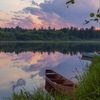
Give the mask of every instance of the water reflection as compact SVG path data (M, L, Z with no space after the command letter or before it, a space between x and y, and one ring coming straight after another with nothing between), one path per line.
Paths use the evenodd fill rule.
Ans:
M12 90L17 91L24 88L29 91L33 91L34 87L43 87L45 84L45 69L47 68L51 68L59 72L64 75L64 74L68 76L67 77L71 79L74 75L75 68L78 68L79 71L82 71L85 66L87 62L86 61L82 61L80 62L81 55L80 53L76 53L78 54L71 56L73 55L68 54L64 54L57 52L48 54L48 52L42 52L44 53L36 52L32 52L26 51L28 52L24 52L18 53L18 54L14 52L10 53L1 52L0 54L0 100L2 100L1 98L7 96L11 95L12 91Z
M13 91L17 88L15 87L24 86L26 85L26 81L23 79L19 79L15 82L12 82L13 86L12 84L12 88Z
M64 54L68 54L69 52L73 54L77 53L77 51L82 52L89 52L100 51L100 43L80 43L82 44L78 43L0 43L0 51L6 52L10 52L12 53L14 52L19 53L25 51L25 52L29 51L36 52L42 52L40 53L44 52L48 52L49 55L51 52L54 53L57 51L62 53Z

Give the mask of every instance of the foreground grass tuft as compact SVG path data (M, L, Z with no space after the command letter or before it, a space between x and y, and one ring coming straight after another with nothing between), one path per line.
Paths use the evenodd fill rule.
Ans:
M12 100L71 100L68 96L62 95L64 94L53 93L53 96L50 95L50 94L43 90L39 89L34 92L33 93L32 95L30 92L28 92L21 90L20 93L13 93L12 98Z

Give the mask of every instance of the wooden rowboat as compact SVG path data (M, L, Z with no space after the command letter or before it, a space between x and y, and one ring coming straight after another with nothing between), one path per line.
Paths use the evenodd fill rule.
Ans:
M64 78L64 77L57 73L52 70L46 70L45 75L46 73L46 80L45 87L48 92L56 91L57 92L62 92L64 94L69 95L73 95L74 90L76 86L73 82L69 80Z

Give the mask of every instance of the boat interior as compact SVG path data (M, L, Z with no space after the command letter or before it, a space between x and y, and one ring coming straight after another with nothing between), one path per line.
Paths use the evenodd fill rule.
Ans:
M73 87L74 85L74 83L69 80L66 79L62 76L55 72L51 70L46 70L46 77L53 82L55 82L57 84L61 84L62 86L66 86Z

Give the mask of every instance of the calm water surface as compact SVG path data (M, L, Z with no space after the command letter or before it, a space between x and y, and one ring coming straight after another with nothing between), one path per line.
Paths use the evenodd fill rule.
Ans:
M64 48L59 48L59 50L56 49L55 51L48 47L47 50L43 49L43 45L41 50L39 45L38 50L34 45L34 49L32 52L32 48L27 50L27 47L23 49L22 50L22 45L19 49L18 47L13 49L11 46L7 46L5 49L6 46L1 46L3 47L0 47L1 52L0 53L0 100L2 100L5 98L10 96L13 91L20 91L20 89L25 89L28 91L33 91L35 87L36 88L39 87L43 88L45 85L45 69L50 68L58 72L65 77L70 79L75 82L76 82L75 78L74 78L76 74L76 69L81 73L86 69L86 65L90 63L89 61L81 60L81 53L78 53L81 51L77 50L75 52L77 53L72 53L72 50L66 51L67 47L63 49ZM98 49L96 49L97 47L95 46L95 49L94 46L93 45L93 49L94 47L93 51ZM62 52L58 51L61 49ZM17 49L17 53L16 51L15 49ZM55 46L51 47L54 48ZM80 46L79 48L81 48ZM57 47L58 49L58 46ZM8 51L5 51L6 50ZM65 53L66 52L68 53Z

